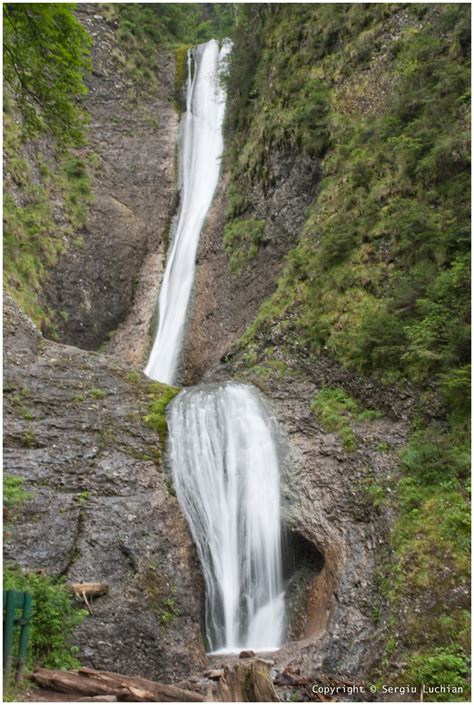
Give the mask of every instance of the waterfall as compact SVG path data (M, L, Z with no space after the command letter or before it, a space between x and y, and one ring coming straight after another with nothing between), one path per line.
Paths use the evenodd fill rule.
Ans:
M252 386L237 383L190 388L181 392L172 403L169 410L170 458L175 491L190 527L203 569L206 589L206 631L211 652L234 652L242 649L271 650L280 646L284 625L284 593L282 573L281 529L278 453L273 422L258 393Z
M174 383L186 319L186 315L194 277L196 254L200 233L217 185L223 146L222 128L225 106L225 93L219 81L219 73L231 48L230 42L225 41L221 49L215 39L199 46L188 54L188 73L187 94L181 145L181 172L182 182L180 215L169 255L159 298L159 321L157 333L145 372L150 377L165 383Z
M170 460L177 496L190 527L202 565L206 588L206 632L210 651L233 652L243 649L270 650L280 646L284 625L284 594L282 574L280 502L278 456L272 419L257 391L248 385L230 383L194 388L182 391L171 404L168 421L170 436ZM230 50L230 42L225 42L220 50L217 42L212 40L188 53L187 109L184 117L181 147L181 209L159 297L159 327L145 372L149 377L168 384L175 382L195 268L195 260L200 233L217 184L223 147L222 128L226 98L217 76Z

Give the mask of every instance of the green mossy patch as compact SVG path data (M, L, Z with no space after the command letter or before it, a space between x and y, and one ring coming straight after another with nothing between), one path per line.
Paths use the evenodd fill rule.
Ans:
M166 417L166 407L171 401L181 390L181 388L167 385L157 382L150 382L148 396L151 400L149 408L149 412L143 419L147 426L148 426L157 432L159 436L161 448L165 447L168 433L168 429Z

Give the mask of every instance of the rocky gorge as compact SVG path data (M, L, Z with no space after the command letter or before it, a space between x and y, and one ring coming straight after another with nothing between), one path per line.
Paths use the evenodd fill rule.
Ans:
M81 246L70 244L49 271L39 299L57 314L55 333L32 322L7 290L4 307L4 473L21 478L27 497L16 509L4 541L5 561L70 582L107 582L108 593L97 598L73 638L84 666L185 685L204 694L217 691L203 673L222 668L236 659L206 655L204 628L204 584L196 550L171 484L165 429L150 422L153 406L168 393L164 385L149 381L142 371L150 349L157 299L179 202L177 149L179 134L179 53L157 46L154 90L142 88L138 96L119 17L100 4L79 4L75 14L91 37L91 69L84 105L90 116L87 150L97 155L86 225L80 228ZM239 88L254 108L254 121L237 123L232 103L219 185L201 235L179 376L182 387L231 380L254 384L264 395L281 432L281 499L287 557L285 566L287 627L283 647L270 655L275 673L314 680L330 678L368 684L384 677L397 684L414 671L409 658L431 646L414 641L402 621L438 611L446 596L453 612L468 609L468 586L450 570L445 594L434 588L431 600L415 579L396 601L390 587L400 567L395 538L401 509L394 499L404 474L403 454L417 425L439 423L446 409L436 384L407 377L382 381L376 370L358 368L335 354L329 343L313 347L299 328L309 278L301 262L312 255L297 255L319 212L327 214L328 172L334 178L334 165L325 161L326 151L301 148L307 133L291 123L284 140L267 115L277 113L261 84L269 85L288 112L288 100L267 59L272 52L310 51L301 18L252 6L240 15L240 32L250 20L260 43L253 86ZM312 79L332 84L333 115L378 114L377 91L394 92L396 83L387 77L392 49L404 34L442 23L434 9L424 19L409 15L404 5L358 24L347 8L352 37L336 36L332 17L316 16L329 48L311 53ZM365 269L392 271L398 255L381 227L376 247L363 242L361 259L352 264L367 291L381 293ZM290 304L278 307L293 256L298 276ZM336 65L330 48L337 45L362 64L349 74L346 64ZM228 236L237 221L259 232L254 242ZM309 688L280 689L280 698L312 698ZM333 330L343 330L352 305L344 300L342 317L332 320ZM310 120L319 124L327 97L310 93L311 100L321 108ZM367 102L355 99L364 80ZM354 103L349 106L346 93L356 83ZM344 187L339 185L328 196L335 202ZM407 559L420 560L411 543ZM323 237L319 230L310 245L316 248ZM236 35L235 65L242 60ZM350 335L359 322L353 317L348 324Z

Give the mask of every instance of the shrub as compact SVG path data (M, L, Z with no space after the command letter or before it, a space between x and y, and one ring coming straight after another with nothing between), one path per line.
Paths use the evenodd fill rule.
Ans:
M461 697L448 693L430 693L429 699L436 701L467 700L469 685L467 678L469 669L467 658L461 651L450 648L439 648L434 651L413 656L410 660L407 672L411 682L415 685L428 687L449 686L463 689Z
M32 594L33 605L27 662L29 668L40 666L48 668L76 668L80 665L76 656L78 649L70 644L74 629L81 624L87 614L85 610L79 609L75 606L73 595L65 589L64 584L55 581L47 575L33 572L23 573L19 567L11 567L5 566L3 576L3 586L5 590L11 589Z

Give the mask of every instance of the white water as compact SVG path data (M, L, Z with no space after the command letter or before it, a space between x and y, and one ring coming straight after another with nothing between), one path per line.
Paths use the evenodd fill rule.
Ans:
M145 372L151 378L169 384L174 383L181 349L188 305L194 278L196 253L201 230L212 200L218 179L223 145L222 128L225 106L225 94L218 78L218 74L230 50L231 42L225 42L220 50L217 41L212 40L199 46L193 51L194 65L193 77L191 52L188 57L188 77L187 96L182 138L182 183L180 216L168 259L159 299L159 323L157 333Z
M272 420L258 393L253 387L237 383L192 388L181 392L172 403L169 410L170 458L176 494L189 524L203 569L206 587L206 630L210 651L231 652L247 649L264 651L279 648L284 628L284 593L282 573L281 528L278 454Z

